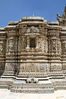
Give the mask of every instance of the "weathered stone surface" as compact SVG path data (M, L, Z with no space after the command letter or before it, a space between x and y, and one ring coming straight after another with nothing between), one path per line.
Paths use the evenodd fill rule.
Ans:
M11 89L13 91L20 92L27 92L28 90L32 92L43 92L47 91L48 93L49 89L52 93L53 89L65 87L66 88L65 80L66 74L66 6L63 14L61 18L58 14L57 16L58 20L58 22L49 22L40 17L33 17L35 16L29 17L23 17L20 21L16 22L11 22L4 28L0 28L0 70L2 77L1 75L0 85L3 84L7 84ZM12 76L14 76L12 80L12 85L9 86L9 82L11 81L6 80L6 76L8 78L12 77ZM57 83L61 82L61 79L64 84L63 87L61 83L60 84L60 85ZM24 89L21 87L26 87L27 89L22 90ZM36 89L34 89L32 88L36 86L37 86ZM45 78L49 77L49 79L48 80ZM25 84L21 86L22 83L25 83ZM49 84L49 82L50 80L51 84ZM42 83L40 84L38 86L38 83ZM28 81L29 83L28 85L27 83ZM50 85L52 85L51 88L50 87ZM5 80L3 80L4 78L5 78ZM58 81L55 80L59 79L58 80ZM4 83L1 82L5 81L4 82ZM46 86L44 85L47 85L47 88ZM40 87L40 88L37 87L41 86ZM43 83L43 88L42 86ZM20 86L19 88L17 87ZM60 78L60 82L59 80ZM17 86L16 84L17 82ZM47 84L48 82L48 86ZM30 86L30 90L29 88ZM46 87L46 91L45 88ZM38 90L40 91L37 91Z

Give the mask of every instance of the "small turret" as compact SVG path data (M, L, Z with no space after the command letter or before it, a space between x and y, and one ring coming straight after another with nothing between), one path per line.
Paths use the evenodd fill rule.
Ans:
M65 5L63 16L62 16L65 20L66 18L66 7Z
M66 7L65 5L64 11L62 16L61 17L58 13L57 16L57 20L59 21L59 25L64 26L66 26Z

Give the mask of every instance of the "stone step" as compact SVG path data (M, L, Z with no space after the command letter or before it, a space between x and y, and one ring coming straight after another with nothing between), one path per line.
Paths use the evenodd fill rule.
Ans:
M17 89L12 88L11 91L12 92L14 92L19 93L17 92L22 93L44 93L42 94L47 93L53 93L54 92L54 88L47 88L43 89L35 88L31 88L27 89L29 88Z
M26 82L27 81L28 77L26 80L26 81L24 79L20 80L22 79L16 79L16 80L13 84L10 89L12 92L22 92L35 93L44 93L49 92L47 93L54 92L54 89L52 83L49 79L50 78L44 78L42 79L43 78L40 79L39 77L37 82L34 82L35 79L38 79L36 78L31 79L30 77L31 82Z

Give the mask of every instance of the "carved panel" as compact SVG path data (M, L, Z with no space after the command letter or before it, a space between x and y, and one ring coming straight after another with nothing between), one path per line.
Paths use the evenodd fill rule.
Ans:
M62 69L62 65L59 63L52 63L51 66L51 71L61 71Z
M57 53L56 52L56 40L50 40L49 43L49 52Z
M20 52L21 51L24 49L26 49L27 45L27 37L22 37L24 36L20 37L19 38L18 48Z
M33 33L38 33L39 31L39 29L33 26L27 29L27 33L30 33L28 32Z
M0 55L3 54L3 49L4 51L3 47L4 49L3 44L0 44Z
M5 51L4 47L5 49L5 43L6 45L5 41L0 41L0 55L4 55L4 49Z
M60 54L61 54L61 44L60 40L57 40L57 53Z
M14 39L7 39L7 52L13 51L17 51L17 38L12 38Z
M44 52L47 53L48 51L48 43L47 38L44 38Z
M66 41L62 41L62 54L66 53Z
M20 72L46 72L46 68L47 69L45 65L44 64L34 63L22 63L20 66Z

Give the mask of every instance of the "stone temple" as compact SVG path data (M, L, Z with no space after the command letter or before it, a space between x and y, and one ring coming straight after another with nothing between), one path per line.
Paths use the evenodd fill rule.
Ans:
M30 92L37 93L43 93L54 92L54 90L62 89L66 89L66 7L65 5L64 11L62 16L61 17L58 13L57 16L58 21L54 22L55 21L48 21L41 17L34 17L36 16L28 17L23 17L20 21L14 22L9 22L7 27L1 28L0 29L0 88L8 88L10 91L15 92L22 92L26 93L27 92L32 93Z

